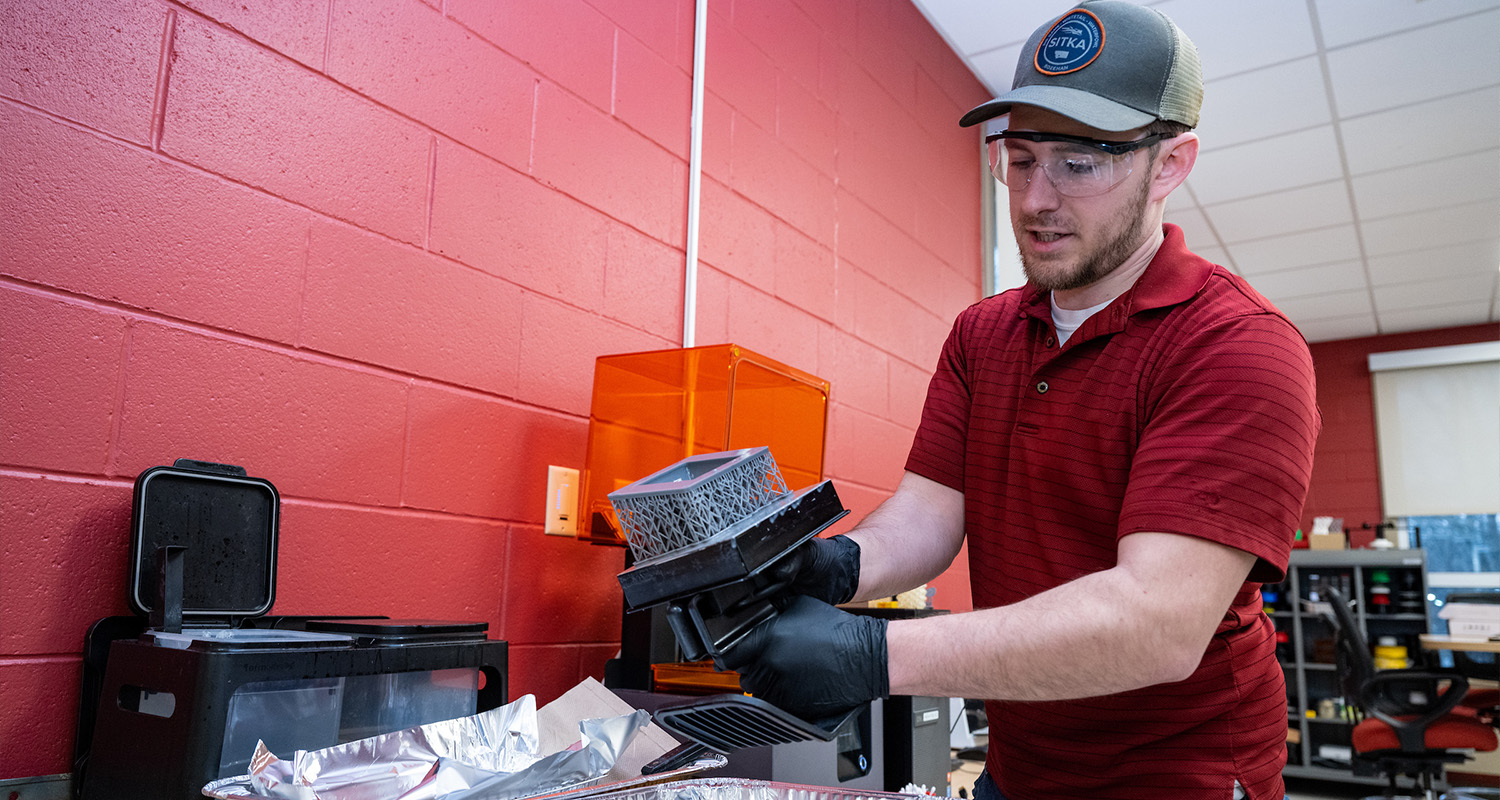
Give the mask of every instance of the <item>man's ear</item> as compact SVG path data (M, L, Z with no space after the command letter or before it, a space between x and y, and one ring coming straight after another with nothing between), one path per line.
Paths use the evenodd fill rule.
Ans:
M1156 160L1157 166L1150 193L1150 199L1154 201L1162 201L1186 180L1195 163L1199 148L1199 138L1194 132L1186 132L1164 143L1161 153Z

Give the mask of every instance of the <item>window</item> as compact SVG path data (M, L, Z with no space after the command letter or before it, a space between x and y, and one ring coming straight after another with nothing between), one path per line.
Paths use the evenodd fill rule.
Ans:
M1448 621L1438 616L1452 594L1500 593L1500 514L1473 514L1441 516L1413 516L1405 519L1407 533L1414 544L1419 541L1428 558L1428 605L1429 631L1438 634L1448 634ZM1453 654L1443 650L1439 662L1444 666L1453 666ZM1494 656L1470 655L1471 660L1490 663Z

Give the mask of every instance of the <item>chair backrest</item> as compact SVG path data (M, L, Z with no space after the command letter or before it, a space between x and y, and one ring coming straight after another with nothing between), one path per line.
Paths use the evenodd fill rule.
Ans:
M1362 689L1375 674L1373 657L1346 598L1335 588L1325 585L1320 591L1330 607L1322 616L1334 628L1335 640L1335 662L1345 703L1360 705Z

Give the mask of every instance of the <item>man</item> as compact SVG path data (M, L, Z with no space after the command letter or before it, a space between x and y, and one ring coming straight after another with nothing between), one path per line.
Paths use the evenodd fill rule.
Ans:
M1281 799L1287 698L1270 622L1261 611L1259 583L1282 580L1307 487L1318 421L1309 352L1294 326L1243 280L1187 251L1180 229L1162 224L1165 200L1187 177L1195 161L1202 85L1196 50L1161 12L1118 0L1085 3L1039 28L1023 49L1012 91L965 114L963 126L1009 114L1007 131L988 136L991 167L1010 192L1010 214L1028 282L962 312L944 346L899 489L850 534L805 545L794 584L804 596L729 651L724 665L740 670L746 690L790 710L815 718L891 693L986 698L990 726L988 763L976 792L980 799L1231 798L1239 785L1254 800ZM975 612L891 623L841 611L828 604L892 595L936 577L968 540Z

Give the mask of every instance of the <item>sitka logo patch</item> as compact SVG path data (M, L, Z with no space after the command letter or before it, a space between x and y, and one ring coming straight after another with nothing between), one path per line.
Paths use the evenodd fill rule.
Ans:
M1035 55L1035 66L1041 72L1048 75L1058 75L1077 71L1089 65L1099 55L1104 45L1105 35L1103 27L1098 18L1088 10L1076 9L1060 19L1041 40Z

